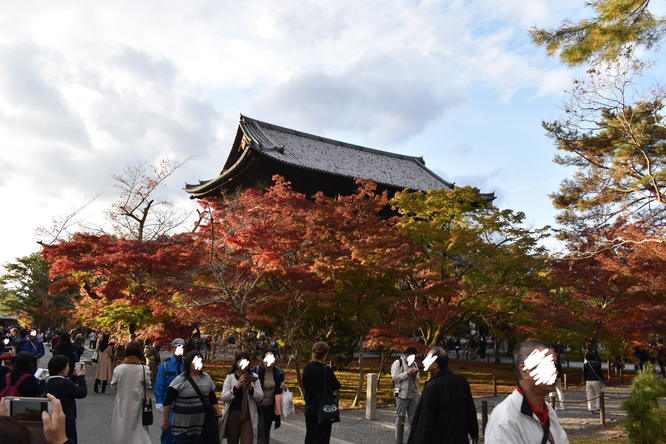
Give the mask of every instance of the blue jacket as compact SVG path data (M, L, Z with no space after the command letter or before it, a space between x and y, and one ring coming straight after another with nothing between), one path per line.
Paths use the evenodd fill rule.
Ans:
M159 366L156 378L154 391L156 402L156 404L164 404L168 387L175 378L184 371L184 359L178 360L175 356L171 356L170 358L162 362Z
M19 351L25 351L30 353L34 355L38 359L45 355L45 351L44 346L40 338L38 337L33 338L35 339L31 339L30 336L26 336L21 342L19 349Z

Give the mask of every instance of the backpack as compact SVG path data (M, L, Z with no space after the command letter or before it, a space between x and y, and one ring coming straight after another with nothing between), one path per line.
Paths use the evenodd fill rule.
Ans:
M19 396L19 386L31 375L26 373L20 376L15 385L11 385L11 373L6 373L5 386L1 392L0 390L0 398L8 396Z

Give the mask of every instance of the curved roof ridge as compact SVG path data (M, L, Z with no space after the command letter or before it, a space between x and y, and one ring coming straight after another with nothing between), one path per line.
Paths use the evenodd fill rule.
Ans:
M367 147L324 137L309 133L304 132L262 121L240 114L240 123L242 127L246 122L250 124L254 123L258 126L260 131L262 126L268 127L280 131L303 137L349 148L371 153L385 155L391 157L407 160L413 160L425 166L425 162L422 156L411 156ZM262 136L269 140L271 139L262 131ZM267 148L274 146L274 142L271 146L267 146ZM254 140L260 143L263 141L258 140Z

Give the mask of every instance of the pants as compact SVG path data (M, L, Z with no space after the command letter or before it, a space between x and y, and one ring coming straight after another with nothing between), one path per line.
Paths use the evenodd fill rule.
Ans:
M241 422L240 419L240 410L231 410L227 419L226 432L227 440L228 444L253 444L254 440L254 432L251 419L249 417L245 420Z
M419 397L410 398L404 399L396 397L396 408L397 412L396 423L396 439L397 437L399 424L401 423L405 424L405 417L408 417L408 421L407 424L411 427L416 409L417 405L418 405ZM406 425L403 429L403 431L407 429ZM408 433L405 435L408 436Z
M564 409L564 396L562 388L561 377L558 377L556 380L555 387L556 391L550 393L550 398L554 398L556 393L559 403L559 407L563 409Z
M306 407L305 413L306 425L306 434L304 444L329 444L332 426L332 424L328 423L322 425L318 424L318 411L317 407Z
M77 444L78 436L77 438L76 419L66 419L65 427L66 429L66 435L68 439L68 443L75 444Z
M275 404L267 406L258 406L258 444L269 444L270 440L271 427L275 417Z
M91 349L95 349L96 347L96 340L90 340L89 347Z
M664 360L659 360L658 363L660 368L660 372L662 375L662 376L666 377L666 361Z
M100 382L101 382L101 393L105 393L105 392L107 385L107 381L100 381L99 379L96 379L94 385L94 392L97 393L99 392L98 389Z
M601 381L586 381L586 390L588 409L590 411L596 411L600 409L600 402L599 398L601 391Z

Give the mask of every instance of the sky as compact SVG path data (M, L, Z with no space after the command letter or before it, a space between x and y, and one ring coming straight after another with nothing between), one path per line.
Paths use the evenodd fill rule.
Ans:
M4 210L0 222L0 264L38 250L37 230L95 198L77 217L81 223L103 225L106 211L117 196L112 176L130 165L152 165L163 159L192 159L168 180L158 197L192 211L196 205L183 190L184 184L217 176L227 157L241 113L264 121L352 143L425 158L427 166L457 185L475 185L485 192L496 191L498 206L526 212L530 226L553 224L555 213L548 196L569 172L551 162L555 151L540 122L560 117L566 89L582 71L566 67L529 41L529 27L555 27L565 18L576 19L587 14L582 0L415 0L313 1L302 0L188 1L99 1L37 2L4 2L0 12L0 172L0 196ZM659 59L647 83L665 72Z

